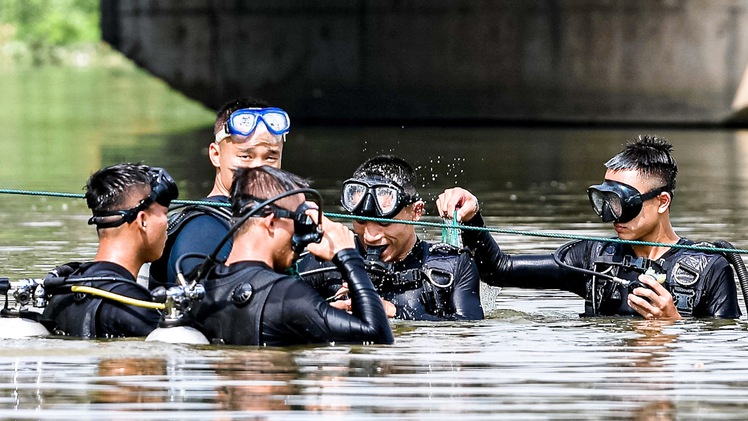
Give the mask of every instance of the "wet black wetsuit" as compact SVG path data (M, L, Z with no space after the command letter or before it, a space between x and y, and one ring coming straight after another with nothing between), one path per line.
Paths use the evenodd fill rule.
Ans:
M663 285L673 296L676 307L682 316L736 318L740 316L733 270L725 258L721 254L675 248L670 248L659 260L637 259L631 246L619 243L582 240L566 245L561 261L571 266L598 271L606 271L623 279L634 280L649 266L655 267L657 272L666 274L666 280ZM525 288L566 290L585 298L585 315L639 315L627 305L628 288L620 284L567 269L557 264L552 255L521 255L511 256L503 253L489 232L465 230L462 235L464 244L474 250L477 263L483 280L490 285ZM484 226L482 216L478 214L465 225ZM682 238L678 244L694 244ZM636 265L641 265L641 269L626 269Z
M379 275L370 270L370 275L381 297L395 305L396 309L395 318L409 320L476 320L483 319L484 315L480 300L480 280L478 270L470 254L444 244L431 244L419 239L409 254L402 260L393 264L390 274ZM308 254L298 263L298 270L302 277L325 296L333 296L345 278L337 271L323 271L330 264L326 262L321 262ZM364 254L363 247L359 244L359 252Z
M39 321L54 334L90 338L135 337L146 336L158 326L161 315L158 310L139 307L88 294L71 292L69 285L57 288L45 288L49 301ZM67 278L71 281L77 278L88 277L117 278L117 280L105 281L85 281L78 284L97 288L127 297L145 301L152 301L148 289L138 284L132 274L122 266L109 262L92 262L80 264L71 263L60 267L74 270ZM64 277L68 273L58 273Z
M228 232L230 225L230 212L227 207L210 207L202 205L188 206L169 216L169 236L162 257L151 264L149 288L153 289L159 286L163 286L167 288L176 284L176 271L175 266L178 259L188 253L198 253L204 255L210 255ZM186 258L182 264L183 273L187 274L201 263L204 259L196 258ZM217 257L223 261L229 254L233 242L230 238L221 249ZM202 201L228 203L228 196L210 196Z
M255 345L278 346L298 344L335 342L356 343L393 343L393 336L381 302L364 268L363 260L355 250L349 249L337 253L333 260L336 266L349 277L350 294L353 302L351 314L333 307L311 287L297 277L278 273L264 263L253 261L236 262L229 266L217 265L210 270L202 282L205 288L205 297L193 308L191 313L196 327L212 342L234 345Z

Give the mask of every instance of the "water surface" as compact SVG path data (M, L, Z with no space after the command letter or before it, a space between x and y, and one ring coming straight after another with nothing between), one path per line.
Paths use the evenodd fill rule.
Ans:
M748 408L748 344L745 320L689 320L667 323L615 318L580 318L583 300L565 292L507 289L485 303L490 315L485 321L429 323L393 321L396 343L391 346L357 346L341 345L274 348L169 345L132 340L88 341L53 339L4 340L0 345L0 417L18 419L203 419L263 418L478 419L743 419ZM636 133L658 133L673 141L680 167L672 220L678 232L695 240L727 239L740 248L748 248L745 218L748 140L741 131L634 127L618 128L441 127L318 127L295 124L286 144L283 167L312 180L325 197L327 211L338 212L338 187L364 159L379 153L396 153L417 166L429 214L434 212L433 199L446 187L462 185L478 194L489 226L577 235L612 236L612 229L596 220L584 194L586 187L601 180L604 162ZM57 191L80 193L89 173L103 166L127 160L163 166L177 179L184 199L199 199L211 189L213 171L207 159L213 113L169 90L165 85L131 69L41 69L30 71L0 71L0 142L5 158L0 166L0 188ZM13 278L40 277L57 263L90 259L96 251L95 231L85 223L89 215L82 200L0 194L0 274ZM506 252L551 252L563 239L496 234ZM440 230L417 228L422 237L438 241Z

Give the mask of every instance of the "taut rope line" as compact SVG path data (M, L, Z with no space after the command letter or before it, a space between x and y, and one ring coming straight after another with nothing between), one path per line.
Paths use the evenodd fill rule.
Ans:
M492 233L552 238L571 240L584 240L658 247L666 247L711 252L748 254L748 250L692 245L671 244L622 239L535 231L529 231L487 227L476 227L457 224L450 224L422 221L413 221L371 217L325 212L326 215L332 218L388 223L395 223L427 227L457 229L468 231L486 231ZM72 198L85 198L84 194L57 192L24 190L0 189L0 194L8 194ZM217 207L229 207L230 205L226 203L207 201L183 200L173 200L172 204L183 205L201 205Z

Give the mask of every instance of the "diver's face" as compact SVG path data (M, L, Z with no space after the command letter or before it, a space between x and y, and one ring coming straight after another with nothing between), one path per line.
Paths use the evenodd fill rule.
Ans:
M149 229L147 236L148 247L150 254L147 258L148 262L154 261L161 257L164 249L167 238L168 212L168 208L158 203L153 203L144 211L148 216L147 225Z
M211 146L211 159L220 172L221 183L226 187L231 186L233 178L233 170L241 167L253 168L265 165L277 168L281 167L283 144L283 136L271 134L263 123L259 123L249 139L243 142L234 142L230 136Z
M414 226L410 225L395 223L381 223L369 221L359 221L357 220L353 222L353 230L359 237L365 246L387 245L381 256L382 261L387 262L396 262L405 258L411 250L415 243L416 235ZM392 219L403 220L416 221L420 219L420 213L416 211L416 206L423 203L420 202L407 206Z
M664 192L659 195L642 203L642 208L638 215L628 222L615 222L613 225L619 238L626 240L644 240L657 235L656 229L659 225L660 219L669 209L669 193ZM638 171L632 170L621 170L617 171L609 170L605 174L605 179L629 185L633 187L641 193L648 192L656 188L661 187L661 182L655 178L643 178Z

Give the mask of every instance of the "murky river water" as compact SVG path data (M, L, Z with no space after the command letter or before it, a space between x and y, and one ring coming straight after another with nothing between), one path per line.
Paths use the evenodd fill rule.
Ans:
M745 321L693 320L665 323L626 319L580 319L583 301L567 293L506 289L494 300L486 293L489 317L481 322L437 323L392 322L397 342L391 346L316 346L276 349L173 345L135 341L87 341L52 339L5 340L0 345L0 417L15 419L126 419L341 418L398 419L743 419L748 411L748 329ZM746 185L748 181L748 136L738 131L635 128L347 127L294 126L286 144L283 167L313 180L327 201L326 210L337 212L337 188L362 160L382 152L399 154L419 168L423 195L431 200L443 189L456 184L470 188L481 198L489 226L582 235L610 236L610 227L596 221L584 193L587 186L600 181L604 168L601 164L637 133L657 133L672 140L681 169L672 218L678 233L697 240L727 239L740 248L748 248ZM176 95L162 84L131 70L76 70L0 71L0 144L5 155L0 166L0 188L81 193L86 177L98 167L124 161L139 161L164 167L179 181L183 199L198 199L210 189L212 173L205 151L211 136L212 113ZM0 274L14 279L41 276L59 262L92 258L96 247L95 231L85 223L89 215L82 200L0 194ZM563 240L503 234L495 236L509 253L549 252ZM423 238L438 239L439 230L418 228Z

